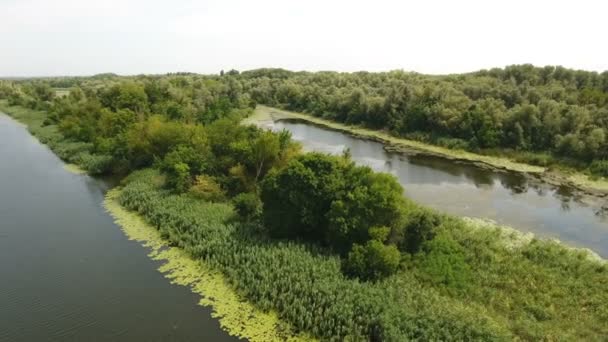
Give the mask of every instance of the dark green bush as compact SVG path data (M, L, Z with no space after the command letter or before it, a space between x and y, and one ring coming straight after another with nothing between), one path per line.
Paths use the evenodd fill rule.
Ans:
M594 175L602 177L608 177L608 160L597 160L592 162L589 168L591 173Z
M354 244L344 263L344 268L347 274L365 280L373 280L385 277L395 273L399 265L400 259L400 254L398 249L393 245L386 245L377 240L370 240L364 245Z
M241 193L236 196L231 200L237 213L242 219L246 221L250 221L260 216L262 211L262 203L258 195L254 193Z
M465 259L465 255L463 249L458 243L448 236L444 235L438 235L433 239L424 243L423 248L424 253L420 254L418 258L420 267L424 274L431 282L456 288L461 288L466 286L470 276L470 269Z

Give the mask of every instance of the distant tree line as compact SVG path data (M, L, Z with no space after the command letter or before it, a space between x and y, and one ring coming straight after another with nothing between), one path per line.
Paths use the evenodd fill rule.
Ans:
M254 101L291 110L306 112L313 115L349 124L358 124L389 131L395 135L452 147L476 151L509 151L530 152L529 163L549 164L554 156L567 163L584 168L593 164L592 170L601 171L602 160L608 159L608 72L598 73L549 66L540 68L529 65L514 65L501 69L494 69L465 74L434 76L398 71L380 73L294 72L278 69L261 69L241 73L243 87Z

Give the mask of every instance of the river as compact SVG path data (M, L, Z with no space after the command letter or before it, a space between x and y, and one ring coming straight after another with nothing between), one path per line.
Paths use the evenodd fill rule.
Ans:
M268 124L275 130L285 129L291 132L294 139L303 145L304 150L340 154L345 148L349 148L354 161L360 164L369 166L376 171L388 172L396 176L405 189L405 195L417 202L444 212L462 216L491 219L501 224L510 226L522 231L531 232L541 237L558 239L572 246L589 248L604 257L608 257L608 219L605 212L601 210L601 201L585 201L564 187L556 187L532 181L520 174L511 172L495 172L470 165L454 162L443 158L424 156L409 156L399 153L390 153L385 151L381 143L361 139L306 123L282 120Z
M137 243L127 239L102 206L104 194L108 187L105 182L83 175L76 175L64 170L62 161L30 135L23 126L0 112L0 341L233 341L237 340L220 329L219 322L211 316L210 309L197 305L199 298L185 287L173 285L157 271L159 264L147 257L147 250Z

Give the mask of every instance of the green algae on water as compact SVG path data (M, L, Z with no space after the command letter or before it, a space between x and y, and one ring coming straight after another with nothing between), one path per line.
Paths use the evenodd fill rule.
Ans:
M86 170L85 170L81 168L77 165L68 163L69 164L64 164L63 168L67 171L74 174L79 175L85 174L87 173Z
M161 237L158 231L145 222L143 218L136 213L128 211L119 204L118 198L122 190L118 188L109 191L104 201L104 206L129 239L139 242L150 250L149 257L163 263L158 269L171 283L189 287L193 292L198 294L202 297L199 304L213 308L212 316L218 319L222 328L231 335L254 341L310 341L315 339L305 335L295 335L282 329L284 325L279 319L278 315L273 312L264 312L256 308L238 295L230 286L221 273L211 268L202 261L193 259L183 250L176 247L169 247Z

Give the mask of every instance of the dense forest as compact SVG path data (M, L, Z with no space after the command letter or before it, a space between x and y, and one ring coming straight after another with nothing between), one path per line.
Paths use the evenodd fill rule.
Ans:
M89 173L125 176L120 203L144 216L169 241L217 268L242 296L264 310L275 310L292 328L329 340L422 340L597 339L607 335L608 266L590 259L585 252L570 250L554 242L537 240L524 242L511 235L421 207L404 197L402 188L393 176L355 165L348 154L337 156L303 152L287 131L273 132L240 124L258 102L306 112L339 121L389 130L395 134L465 149L511 149L560 158L600 174L607 172L608 75L549 67L515 66L463 75L429 76L403 72L346 74L326 72L310 73L268 69L239 73L233 70L213 76L186 74L122 77L107 73L90 77L25 80L0 83L0 108L28 125L31 132L63 158L86 169Z

